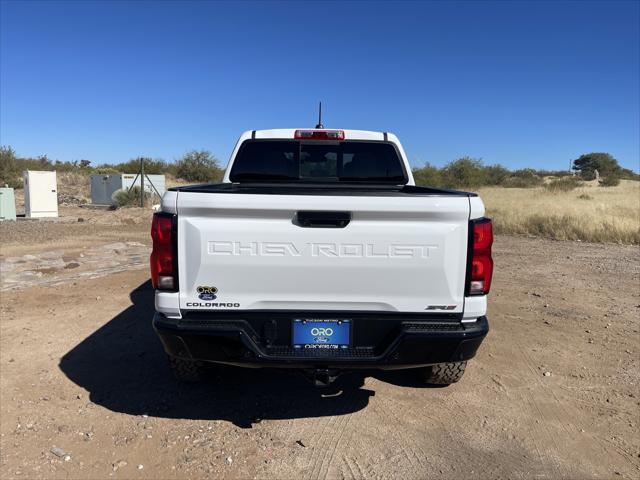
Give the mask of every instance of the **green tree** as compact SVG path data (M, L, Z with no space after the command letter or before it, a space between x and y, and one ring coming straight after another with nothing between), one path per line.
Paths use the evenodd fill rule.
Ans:
M223 173L216 158L208 151L203 150L193 150L185 155L175 163L175 173L178 177L188 181L201 182L209 182L220 181Z
M573 161L572 169L578 172L583 179L588 180L593 180L595 177L595 170L597 170L600 175L604 177L611 175L620 175L621 168L615 158L608 153L600 152L591 152L593 153L583 154L577 159Z

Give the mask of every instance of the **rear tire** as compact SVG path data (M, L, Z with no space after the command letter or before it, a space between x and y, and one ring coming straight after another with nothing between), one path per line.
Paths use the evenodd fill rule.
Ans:
M458 382L462 377L465 371L467 364L466 360L461 362L454 362L438 364L420 369L420 374L426 384L439 385L449 385Z
M176 357L168 356L168 360L171 368L176 379L182 382L189 383L197 382L202 379L203 367L202 363L194 360L184 359Z

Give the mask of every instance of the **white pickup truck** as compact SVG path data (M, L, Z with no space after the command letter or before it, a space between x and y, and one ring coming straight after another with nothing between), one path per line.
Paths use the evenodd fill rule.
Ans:
M173 188L163 195L160 211L153 216L151 268L156 310L153 323L179 380L196 381L205 363L252 367L297 368L310 375L318 385L328 384L344 370L414 368L426 383L449 384L458 381L489 330L485 312L492 275L492 225L478 196L471 193L416 186L403 148L395 135L381 132L319 129L277 129L244 132L235 146L222 182Z

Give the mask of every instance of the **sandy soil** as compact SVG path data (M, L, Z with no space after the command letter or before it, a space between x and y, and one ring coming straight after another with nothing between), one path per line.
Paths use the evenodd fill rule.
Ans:
M11 262L34 273L1 293L0 352L0 478L14 478L417 478L640 478L640 264L638 247L548 241L518 237L498 237L495 246L496 276L490 303L490 334L459 384L445 388L421 388L409 372L343 376L335 392L322 393L294 373L227 369L213 371L206 382L189 388L174 382L150 323L154 299L144 262L131 261L131 268L115 268L96 277L75 275L93 269L87 258L112 257L121 251L132 259L148 246L148 211L90 212L68 206L61 221L0 224L3 269ZM38 275L38 260L55 262ZM136 252L126 250L127 242L135 243ZM30 271L21 261L34 262Z

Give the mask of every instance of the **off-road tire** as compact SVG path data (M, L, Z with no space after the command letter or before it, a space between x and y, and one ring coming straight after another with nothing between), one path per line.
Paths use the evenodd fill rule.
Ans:
M191 383L197 382L202 378L203 368L202 363L194 360L183 359L178 357L168 356L169 364L176 379L182 382Z
M425 382L425 383L435 385L449 385L458 382L462 377L465 371L467 364L466 360L461 362L455 362L438 364L422 369L420 373Z

